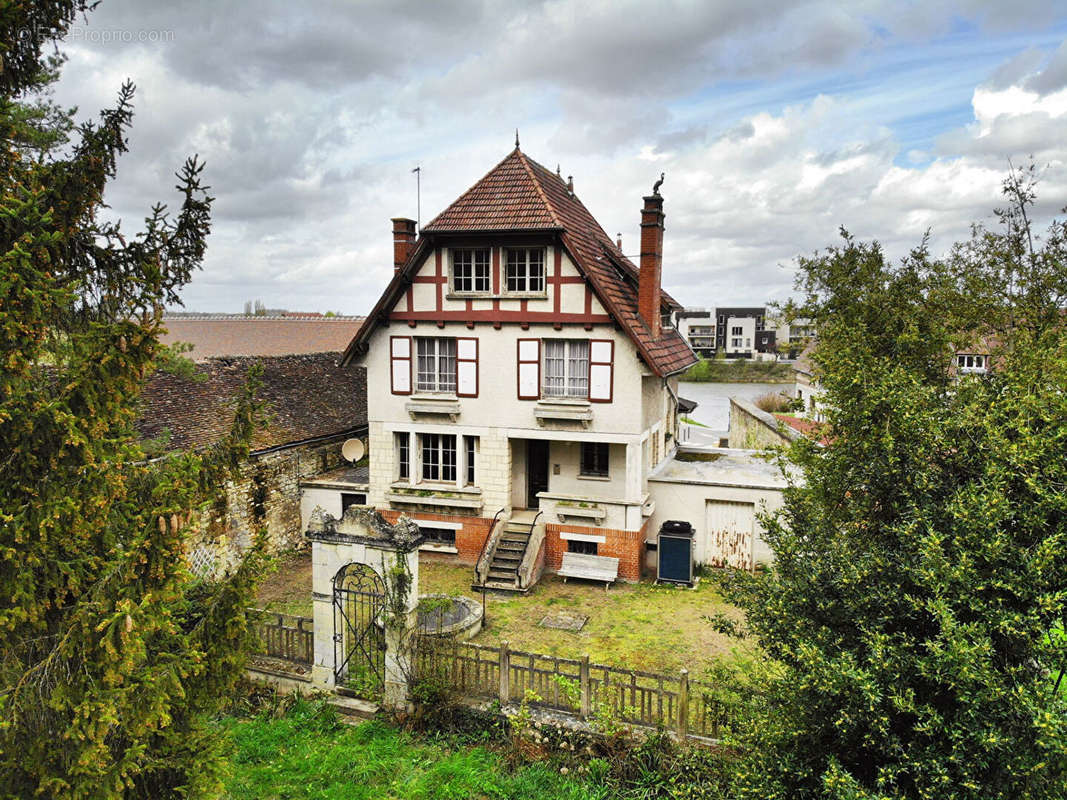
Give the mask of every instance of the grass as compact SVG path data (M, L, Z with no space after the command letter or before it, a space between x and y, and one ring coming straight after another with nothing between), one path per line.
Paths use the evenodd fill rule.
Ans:
M671 673L686 667L694 679L727 656L737 643L714 631L703 617L717 612L740 613L724 602L709 579L703 579L695 590L649 583L617 584L605 593L602 585L579 581L565 584L555 576L547 575L526 595L486 594L487 625L473 641L493 646L506 639L512 648L573 658L588 654L593 661L620 667ZM289 557L275 574L267 578L260 590L259 605L278 611L305 616L311 616L311 566L309 554ZM471 591L472 569L425 555L420 562L420 594L436 593L472 596L480 601L480 595ZM590 616L580 633L543 628L538 624L548 613L565 610Z
M682 375L680 380L694 382L785 383L792 383L794 379L792 365L767 361L752 361L741 359L730 360L722 359L702 359Z
M499 754L483 746L466 746L444 739L436 741L420 739L374 720L354 727L338 722L332 709L299 699L291 710L277 719L265 714L251 719L225 718L219 723L229 735L232 748L226 795L233 800L263 800L302 798L353 800L385 798L423 799L504 798L554 800L606 797L603 791L562 775L550 765L536 763L511 769Z

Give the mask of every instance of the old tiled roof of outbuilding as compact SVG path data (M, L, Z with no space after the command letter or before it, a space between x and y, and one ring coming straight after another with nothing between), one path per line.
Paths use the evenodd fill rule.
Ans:
M638 268L625 256L560 177L524 154L517 146L509 155L422 229L422 236L463 232L557 231L577 265L609 312L631 338L652 370L662 376L679 372L696 362L697 358L684 338L674 328L664 328L660 336L655 338L638 313ZM417 265L426 247L415 247L404 268L397 274L370 316L372 320L389 311L399 296L408 272ZM367 324L345 352L346 361L360 342L370 336L372 326ZM662 304L674 310L681 310L680 304L663 291Z
M186 356L196 361L219 356L274 356L303 353L342 352L358 331L364 320L360 317L351 317L312 315L256 316L213 314L198 315L164 316L164 326L168 331L160 339L165 345L183 341L194 346Z
M142 396L142 412L136 426L144 439L153 439L169 431L168 447L172 449L196 449L211 445L226 435L233 423L233 401L243 386L250 366L257 362L263 364L262 385L257 397L266 402L267 426L256 431L252 444L253 452L347 432L367 425L365 368L353 366L339 367L336 352L268 357L224 357L207 359L195 365L203 381L159 372L149 379Z

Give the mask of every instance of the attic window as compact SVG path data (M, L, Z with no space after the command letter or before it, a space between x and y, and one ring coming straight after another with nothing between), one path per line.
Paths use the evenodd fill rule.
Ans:
M511 293L543 293L545 289L545 248L509 248L507 252L506 269L506 292Z
M453 249L452 254L452 288L455 293L489 293L490 282L489 249Z

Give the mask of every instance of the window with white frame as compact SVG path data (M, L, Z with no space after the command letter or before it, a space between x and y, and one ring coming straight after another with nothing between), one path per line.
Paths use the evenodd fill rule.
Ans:
M742 340L741 338L731 338L731 347L740 348Z
M456 436L452 434L420 434L421 446L422 480L431 481L455 482L457 478L457 465Z
M743 334L743 326L732 326L731 331L731 336L739 336Z
M545 250L541 248L509 248L506 252L505 288L508 293L545 292Z
M961 373L986 373L988 366L988 357L981 354L957 354L957 364L958 368Z
M411 471L410 434L406 432L397 432L394 436L396 446L397 466L397 480L410 481Z
M416 385L418 391L455 393L456 389L456 340L452 338L416 338L417 362L417 378Z
M579 340L549 339L544 341L544 368L543 395L549 397L564 397L587 398L589 394L589 340Z
M472 436L464 436L465 476L464 485L474 486L476 482L476 472L475 468L477 444L478 437Z
M488 292L490 288L490 257L488 249L452 249L452 288L454 292L463 293Z
M579 475L587 477L609 477L609 443L583 442L581 446L580 467Z

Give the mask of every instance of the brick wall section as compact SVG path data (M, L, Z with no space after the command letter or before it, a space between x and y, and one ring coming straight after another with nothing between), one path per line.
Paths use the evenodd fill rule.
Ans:
M253 456L241 464L238 478L227 482L223 497L203 512L197 533L190 537L188 552L192 566L199 574L219 576L236 565L245 551L250 547L257 529L265 525L270 551L278 552L305 546L300 510L300 482L342 465L340 446L347 436L340 435L327 440Z
M567 541L560 537L560 532L565 530L570 532L602 536L606 537L606 542L598 544L598 555L619 558L619 578L629 582L636 582L640 580L645 554L645 530L648 524L647 519L641 529L636 531L569 525L547 524L546 529L546 546L545 565L548 570L558 571L561 566L563 553L567 551Z
M420 520L435 520L453 523L459 523L464 526L456 532L456 546L458 551L456 558L459 562L473 566L477 561L490 531L493 519L487 518L451 515L421 512L406 514L410 517L416 517ZM381 508L380 513L390 524L395 524L403 512Z

